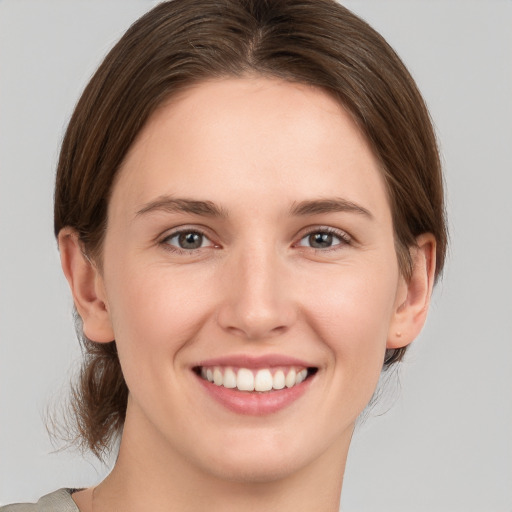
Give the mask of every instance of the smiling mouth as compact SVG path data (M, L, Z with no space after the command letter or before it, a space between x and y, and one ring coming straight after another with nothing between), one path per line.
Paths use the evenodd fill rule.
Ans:
M193 368L194 372L201 378L217 386L240 391L247 392L267 393L292 388L297 386L316 373L318 369L314 367L285 367L265 368L255 369L215 366L208 367L204 366L198 366Z

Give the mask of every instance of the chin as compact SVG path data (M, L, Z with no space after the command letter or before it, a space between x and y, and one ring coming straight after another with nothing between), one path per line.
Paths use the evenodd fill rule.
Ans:
M332 459L335 464L344 459L342 445L345 443L329 442L328 435L321 439L312 435L302 435L293 428L292 432L286 431L260 433L252 436L245 432L216 443L221 449L215 451L208 456L205 450L198 454L201 459L199 463L203 469L220 480L243 484L261 484L281 481L298 474L312 466L317 462L326 458ZM348 428L347 433L350 438L353 428Z
M303 467L308 466L307 461L296 458L287 457L286 454L279 453L270 458L256 455L248 457L243 454L238 454L234 457L224 457L222 463L215 464L212 472L214 476L222 480L242 484L266 484L281 481L300 471Z

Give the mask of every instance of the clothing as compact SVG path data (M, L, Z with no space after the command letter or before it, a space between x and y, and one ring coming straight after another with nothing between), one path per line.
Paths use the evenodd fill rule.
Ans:
M78 490L76 489L63 488L46 495L40 498L37 503L27 503L13 504L0 507L0 512L79 512L79 510L72 498L70 495Z

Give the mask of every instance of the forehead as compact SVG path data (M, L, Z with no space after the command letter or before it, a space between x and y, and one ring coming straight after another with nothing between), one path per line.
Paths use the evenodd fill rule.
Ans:
M270 198L280 194L284 202L305 200L312 196L350 195L349 200L373 202L386 193L378 163L362 133L346 110L327 93L319 88L268 78L241 78L209 81L198 84L173 97L157 110L140 133L126 157L114 188L113 198L122 191L123 197L138 205L164 194L184 196L203 195L202 199L233 200L238 196L243 204L245 195Z

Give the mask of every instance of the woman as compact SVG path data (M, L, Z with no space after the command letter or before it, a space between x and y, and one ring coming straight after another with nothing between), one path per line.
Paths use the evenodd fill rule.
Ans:
M63 269L72 291L86 356L74 406L83 441L97 456L110 449L120 435L119 455L112 473L95 487L82 490L62 490L40 500L60 510L100 511L105 510L251 510L264 507L287 510L338 510L346 458L356 419L371 398L382 369L397 363L424 324L434 281L442 269L446 244L441 173L435 139L426 109L411 77L385 41L361 20L331 0L261 2L176 0L161 4L133 25L103 62L78 103L63 142L56 180L55 223Z

